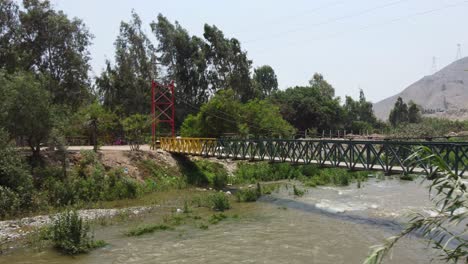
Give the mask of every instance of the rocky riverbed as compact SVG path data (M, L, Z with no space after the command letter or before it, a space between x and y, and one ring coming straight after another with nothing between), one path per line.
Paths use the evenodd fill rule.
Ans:
M0 245L16 240L36 231L40 228L50 225L54 220L58 214L53 214L51 215L42 215L31 217L27 217L19 219L3 221L0 221ZM146 206L144 207L132 207L120 209L87 209L78 211L80 216L87 221L115 217L119 215L124 215L133 216L148 212L158 206L152 206L150 207Z

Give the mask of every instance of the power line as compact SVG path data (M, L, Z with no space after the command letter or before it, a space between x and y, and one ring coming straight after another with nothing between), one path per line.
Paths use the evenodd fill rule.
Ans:
M355 28L354 30L363 31L377 27L395 23L400 21L409 19L415 17L422 16L438 12L447 9L459 6L468 3L468 0L447 5L437 8L427 10L413 13L409 14L405 16L392 19L381 22L376 24ZM285 46L290 47L299 44L301 44L307 41L314 41L332 38L342 35L351 33L351 29L346 31L338 32L324 37L308 39L306 40L296 41L287 43ZM267 52L266 48L261 50L256 54Z
M327 4L316 7L312 9L307 10L297 14L292 14L287 16L277 17L274 19L269 20L271 21L266 21L263 23L259 23L265 25L269 25L276 24L284 22L284 20L288 20L296 18L302 16L306 14L309 15L330 7L342 4L348 2L346 1L336 1ZM236 35L240 33L255 31L251 28L249 29L235 32L231 35ZM258 23L257 26L259 25Z
M314 27L321 26L331 24L339 21L360 16L365 14L370 13L376 10L389 7L395 5L396 5L402 2L409 1L407 0L398 0L396 1L390 2L385 4L372 7L361 11L356 13L352 13L347 15L342 16L326 20L325 21L310 25L306 27L297 28L281 32L267 37L248 40L243 42L245 43L249 43L254 42L276 38L284 37L284 35L296 32L311 29L309 28Z

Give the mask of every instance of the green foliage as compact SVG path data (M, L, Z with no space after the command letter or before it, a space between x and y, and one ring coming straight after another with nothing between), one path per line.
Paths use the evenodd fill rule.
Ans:
M334 93L334 89L324 80L322 76L315 74L310 86L289 88L284 91L280 91L274 94L271 100L280 106L280 111L284 119L291 124L297 129L301 131L311 128L315 128L319 130L336 129L341 127L344 111L340 105L340 99L333 97Z
M293 185L293 193L295 196L299 196L300 197L304 195L305 193L305 191L300 189L297 187L295 186L297 185Z
M5 186L0 185L0 218L3 218L16 213L21 210L20 204L21 206L21 200L18 193L15 192L9 188Z
M211 205L211 208L216 211L223 211L227 210L231 208L230 204L229 199L223 192L216 192L218 193L211 194L208 198L209 201Z
M101 241L95 241L89 234L90 227L78 214L76 211L66 211L66 212L58 215L54 221L51 231L51 236L55 247L62 252L71 255L89 252L93 248L105 246L105 242Z
M12 76L6 76L0 73L0 82L5 83L0 88L0 99L8 100L1 102L3 110L7 112L3 125L7 128L12 137L23 137L33 152L36 158L38 157L40 150L41 143L45 143L51 130L52 122L51 102L49 94L45 89L46 85L45 80L36 79L32 74L24 73L19 73ZM3 96L6 98L1 98Z
M144 193L149 193L149 192L166 190L175 188L179 189L183 188L187 186L187 177L180 172L175 168L170 166L166 166L159 164L153 160L147 159L142 161L137 164L140 171L145 178L145 183L141 189Z
M114 129L116 128L116 123L117 117L114 113L107 110L98 102L96 101L80 109L77 113L74 119L84 131L87 131L88 138L91 138L92 145L94 146L94 151L97 151L99 143L99 138L104 137Z
M142 28L142 22L140 18L136 13L132 11L132 18L130 22L126 22L122 21L120 25L120 32L114 44L115 48L115 65L111 65L111 61L106 61L106 68L96 80L96 84L99 91L103 97L103 103L104 107L123 115L127 116L138 113L149 113L150 107L151 85L151 81L157 77L156 62L156 49L147 36Z
M242 162L238 164L238 168L234 173L233 183L255 183L259 181L273 181L285 179L296 179L302 177L303 175L301 171L302 167L298 166L294 166L288 163L276 163L270 164L265 162L261 162L251 163Z
M228 175L227 171L222 164L208 161L206 160L196 160L195 164L199 170L204 176L209 184L209 185L218 190L223 188L226 186L228 179Z
M440 258L446 262L457 263L466 262L468 254L468 241L466 235L468 228L466 224L466 220L468 216L468 196L467 187L463 177L453 173L452 169L444 160L442 156L432 153L430 149L426 147L421 147L419 151L415 152L406 162L411 162L423 160L435 168L434 174L428 175L428 179L433 179L430 183L429 191L431 199L434 203L434 207L435 215L430 216L417 212L409 222L407 228L397 235L387 238L384 244L371 247L372 251L364 262L366 264L373 264L382 263L385 256L389 254L396 243L402 238L410 235L416 232L424 237L432 247L440 252Z
M391 136L396 137L430 137L436 135L436 136L447 135L453 132L457 132L464 131L468 130L468 122L456 121L446 119L438 118L428 118L426 117L421 119L421 122L417 123L411 123L401 124L393 128L390 132ZM461 140L459 138L454 140Z
M122 121L122 125L125 133L125 137L131 146L131 150L139 150L140 145L144 143L145 137L147 135L150 128L151 120L148 116L143 115L139 114L135 114L126 118Z
M89 62L90 58L88 48L91 44L92 36L82 21L76 18L69 19L64 12L54 10L49 1L24 0L22 9L19 14L21 24L19 49L23 52L20 53L22 68L27 69L36 69L45 76L48 76L47 87L52 97L52 102L56 104L73 106L75 109L90 97L89 81L88 72L90 68Z
M287 137L293 134L294 130L280 115L279 108L264 100L253 100L243 104L237 99L233 90L226 90L219 92L207 103L202 106L200 112L195 116L189 116L182 125L180 133L184 136L195 137L199 136L218 137L228 133L234 133L246 136L250 134L256 137L266 136L275 137Z
M235 194L238 202L255 202L261 195L261 191L260 193L258 189L249 188L245 188L247 189L242 189L238 190Z
M34 192L33 179L28 169L28 167L18 151L10 143L7 133L0 129L0 187L2 187L1 193L0 195L5 199L2 199L2 204L0 210L0 217L3 217L16 211L20 208L23 210L27 210L33 206L33 198ZM10 206L8 201L11 201Z
M228 218L227 217L225 214L221 213L218 214L214 214L210 217L209 222L209 223L214 225L217 224L222 221Z
M113 169L107 172L99 161L96 154L91 151L83 151L81 160L77 166L64 179L60 173L51 173L50 168L48 175L42 182L39 188L41 192L46 198L49 204L58 207L77 204L85 202L85 203L101 201L107 201L136 198L138 196L139 184L125 175L122 169L118 168Z
M272 67L268 65L264 65L254 69L253 80L253 84L255 91L258 95L257 94L257 98L263 99L269 97L270 95L278 90L278 84L277 77Z
M134 228L133 228L126 232L126 235L129 236L140 236L144 234L151 233L155 233L153 232L159 231L174 230L174 228L167 225L161 224L150 224L148 225L141 226Z
M409 102L409 106L405 103L401 97L399 97L395 103L394 107L391 111L389 117L389 121L392 126L395 127L401 124L410 123L419 123L422 119L421 114L420 107L412 101Z

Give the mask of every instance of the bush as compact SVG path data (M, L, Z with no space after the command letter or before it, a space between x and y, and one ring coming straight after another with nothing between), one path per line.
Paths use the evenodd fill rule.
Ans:
M57 216L51 230L54 247L64 253L72 255L83 253L85 253L97 247L103 246L106 243L102 241L95 241L89 234L89 225L80 217L76 211L68 211Z
M293 192L295 196L299 196L300 197L304 195L305 191L300 189L295 186L297 185L293 185Z
M228 175L227 171L222 164L217 163L208 161L206 160L196 160L195 164L199 170L203 175L206 179L207 183L212 187L219 190L225 187L227 183L228 179Z
M149 225L146 225L137 227L130 230L125 234L128 236L140 236L144 234L151 233L155 233L153 232L157 231L174 230L174 228L167 225L161 224L153 224Z
M21 202L18 194L9 188L4 186L0 186L0 218L3 218L10 215L15 214L18 210L19 212Z
M216 193L215 193L209 196L208 199L210 201L211 207L213 210L220 211L224 211L230 209L230 203L228 198L224 193L220 192Z
M302 166L295 166L288 163L276 163L270 164L265 162L251 163L241 162L243 163L239 163L238 168L234 174L234 183L254 183L258 181L273 181L285 179L297 179L303 177L302 171Z
M262 189L258 188L259 184L256 189L251 188L238 190L236 193L237 201L240 202L254 202L259 198L261 197L261 190Z

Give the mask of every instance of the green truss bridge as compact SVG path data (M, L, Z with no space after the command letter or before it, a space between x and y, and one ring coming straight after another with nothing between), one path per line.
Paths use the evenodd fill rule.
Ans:
M429 148L433 153L441 156L455 174L462 176L468 176L468 142L395 141L387 140L380 141L366 140L337 140L296 139L292 140L282 139L231 139L166 137L159 140L161 149L173 153L211 157L254 161L287 162L299 164L316 164L321 166L342 167L352 170L381 170L387 174L396 173L431 173L435 170L427 160L414 159L410 162L408 158L422 146Z

